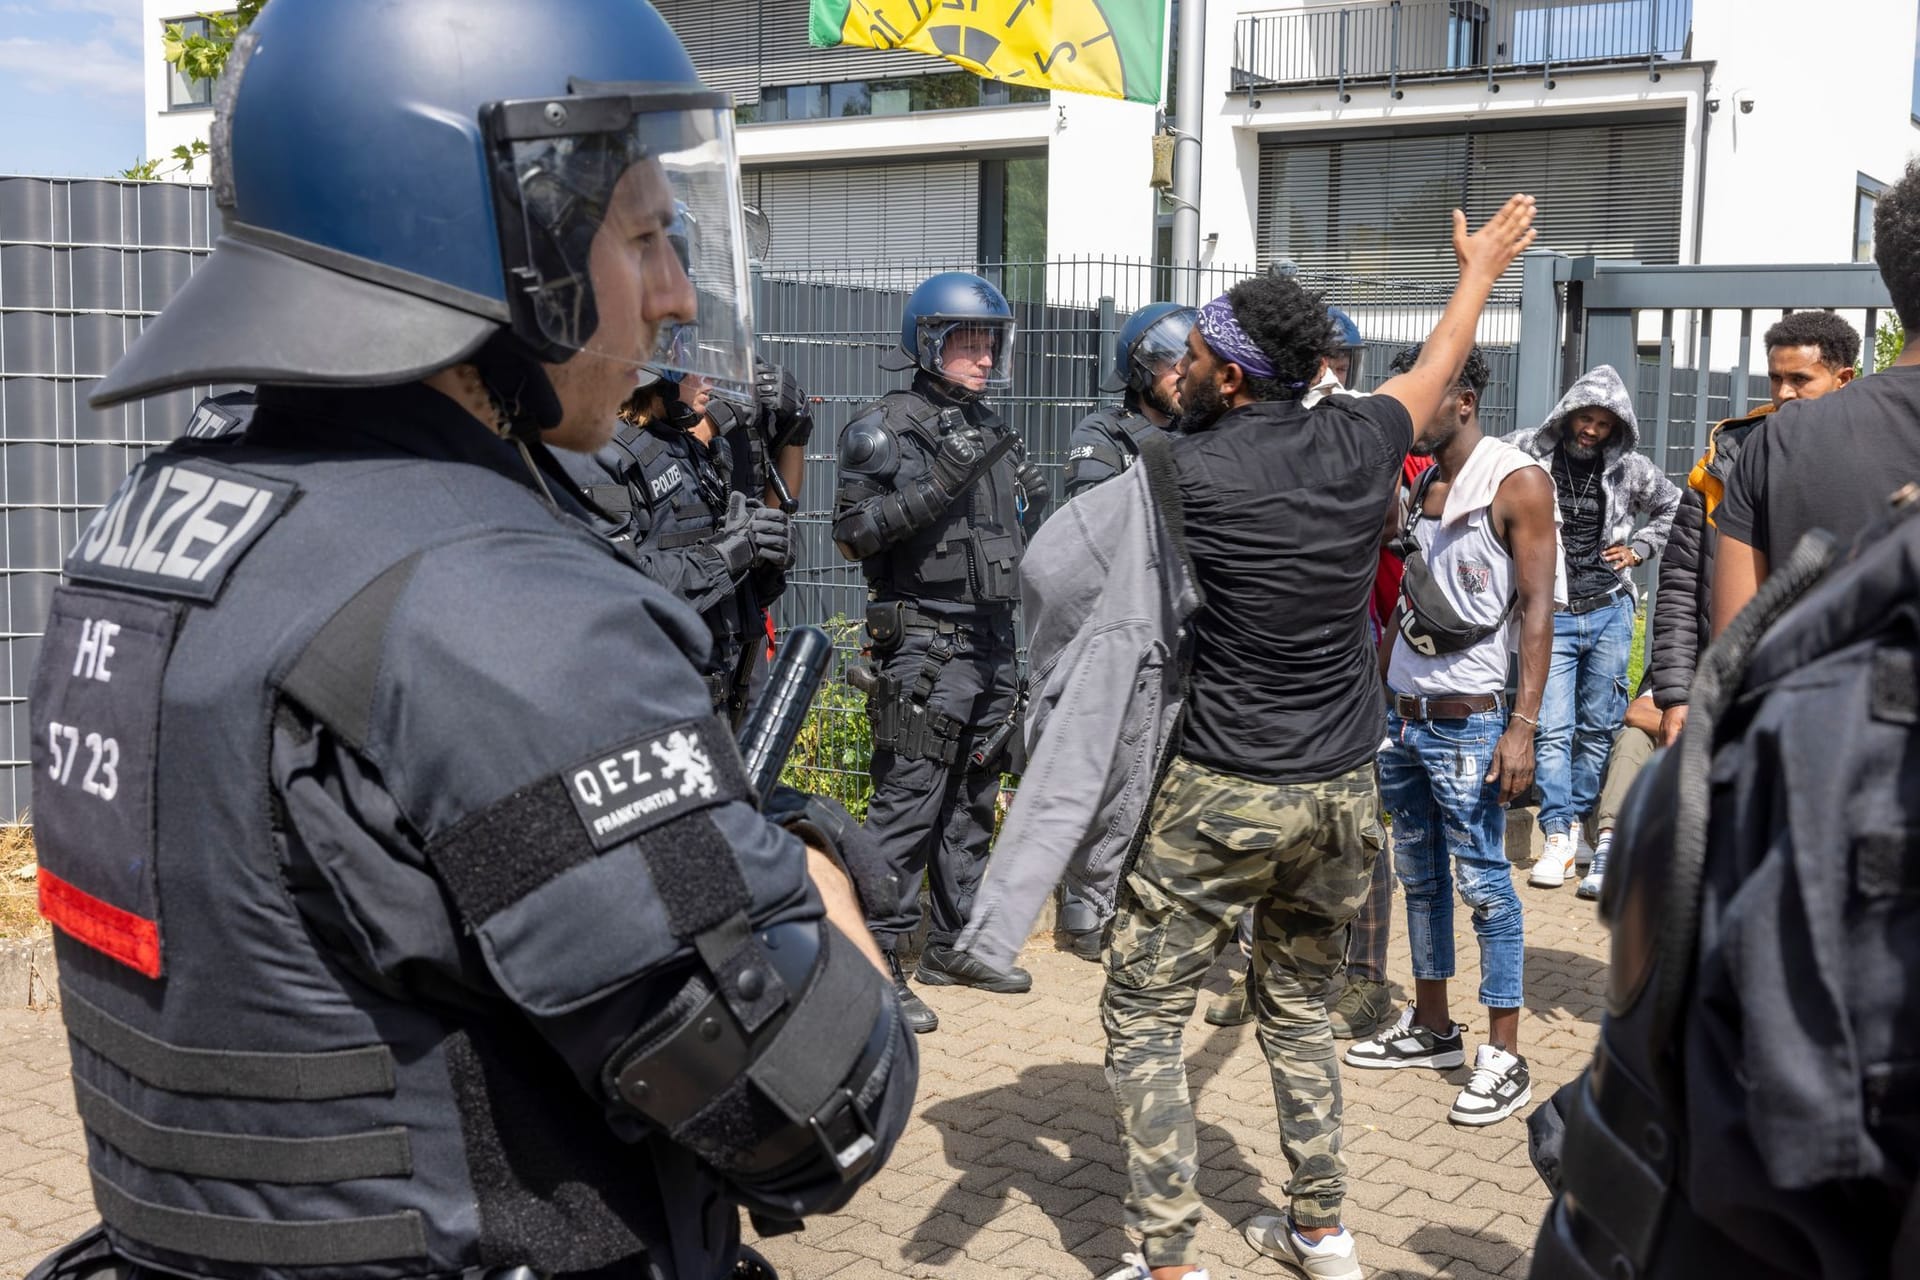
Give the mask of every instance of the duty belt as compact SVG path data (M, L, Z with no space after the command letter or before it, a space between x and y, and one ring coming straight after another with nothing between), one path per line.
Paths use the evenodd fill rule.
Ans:
M977 639L994 640L1001 636L1012 624L1012 606L1000 608L978 617L950 617L927 612L909 602L901 601L902 629L906 633L931 634L950 636L966 635Z

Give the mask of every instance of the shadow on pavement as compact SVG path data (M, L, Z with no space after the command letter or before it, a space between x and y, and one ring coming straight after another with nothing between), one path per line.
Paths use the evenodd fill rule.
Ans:
M1027 1201L1039 1206L1059 1232L1061 1250L1083 1260L1090 1273L1101 1274L1138 1245L1125 1229L1126 1160L1118 1138L1114 1101L1102 1067L1084 1063L1038 1065L1023 1071L1012 1084L941 1102L923 1113L941 1132L947 1163L960 1175L915 1231L910 1246L915 1262L938 1266L960 1258L968 1242L1000 1213ZM1198 1186L1203 1201L1219 1209L1218 1196L1255 1172L1239 1155L1235 1135L1218 1125L1201 1123L1196 1130L1201 1159ZM1190 1095L1197 1099L1250 1027L1211 1028L1203 1043L1185 1053ZM1227 1205L1236 1218L1273 1210ZM988 1161L976 1158L982 1137L993 1142Z
M1400 1269L1369 1272L1374 1280L1430 1280L1436 1276L1456 1275L1463 1263L1486 1275L1507 1275L1509 1268L1531 1251L1532 1241L1517 1245L1502 1238L1482 1233L1470 1233L1439 1225L1431 1225L1415 1231L1402 1246L1433 1263L1433 1270L1413 1271Z
M1528 1010L1547 1027L1575 1020L1599 1025L1605 1008L1608 965L1606 960L1570 951L1529 945L1526 951L1525 1001Z

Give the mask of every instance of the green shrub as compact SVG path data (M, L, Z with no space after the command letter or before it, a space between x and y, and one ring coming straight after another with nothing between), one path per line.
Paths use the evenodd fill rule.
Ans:
M871 727L865 713L866 696L845 683L847 666L864 661L859 652L860 624L839 615L820 625L834 642L836 659L814 702L782 772L782 782L799 790L836 799L858 820L864 820L871 783L868 771L872 750Z

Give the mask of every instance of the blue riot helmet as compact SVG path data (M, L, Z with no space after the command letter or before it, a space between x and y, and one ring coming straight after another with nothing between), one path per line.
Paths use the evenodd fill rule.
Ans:
M679 40L645 0L549 0L532 27L519 0L274 0L236 44L216 93L212 168L224 230L213 254L90 397L98 408L190 384L220 383L373 386L409 381L507 344L525 359L559 365L581 354L628 364L679 362L715 379L751 380L746 269L731 108L726 95L703 88ZM665 234L678 201L699 223L682 259ZM595 260L596 246L618 235L624 242L618 271ZM380 31L372 43L340 39L348 31ZM675 323L693 328L694 340L674 345Z
M1162 375L1186 353L1188 334L1195 322L1196 312L1192 308L1169 302L1158 302L1139 308L1122 326L1117 337L1114 366L1101 383L1101 389L1109 393L1127 390L1144 396Z
M1344 387L1357 390L1365 347L1359 328L1350 315L1339 307L1328 307L1328 313L1334 329L1333 337L1325 357L1331 370Z
M1001 291L980 276L962 272L945 272L930 277L912 292L904 309L898 349L882 356L882 367L899 370L917 367L964 391L976 394L988 387L1010 385L1015 329L1011 308ZM994 360L982 387L970 387L950 376L943 358L951 340L984 330L990 339Z

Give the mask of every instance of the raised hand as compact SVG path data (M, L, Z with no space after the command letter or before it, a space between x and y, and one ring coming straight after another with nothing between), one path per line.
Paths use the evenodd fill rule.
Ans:
M1489 282L1498 278L1516 258L1533 243L1535 232L1532 226L1536 202L1531 195L1514 194L1484 226L1469 235L1465 214L1456 208L1453 212L1453 245L1462 279L1474 273Z

